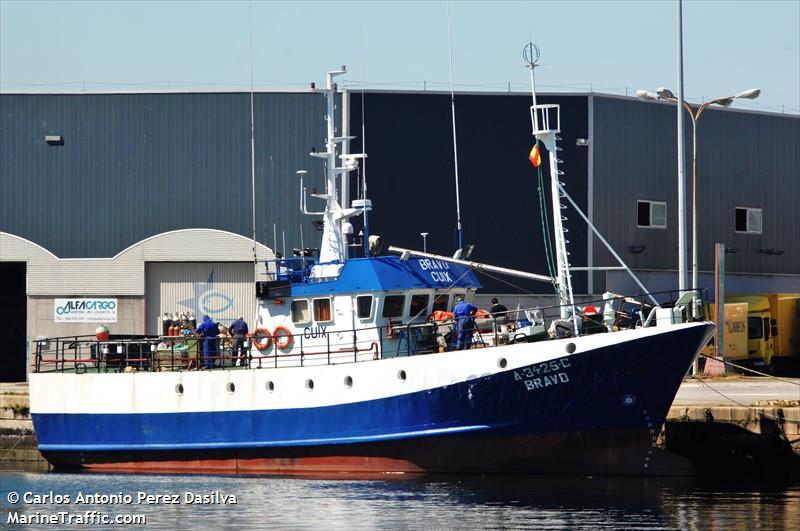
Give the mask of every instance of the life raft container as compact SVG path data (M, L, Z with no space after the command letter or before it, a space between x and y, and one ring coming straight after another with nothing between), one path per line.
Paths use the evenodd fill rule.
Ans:
M450 312L438 310L431 313L431 319L435 321L453 320L454 314Z

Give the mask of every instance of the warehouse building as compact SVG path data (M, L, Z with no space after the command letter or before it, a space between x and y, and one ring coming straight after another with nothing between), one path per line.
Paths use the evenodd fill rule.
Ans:
M6 287L0 296L0 328L5 342L3 381L24 380L35 338L92 333L100 321L117 334L158 334L163 313L207 314L224 323L241 315L252 321L256 306L254 281L265 277L264 261L297 248L318 247L320 233L314 219L300 214L298 170L307 170L306 187L322 189L322 162L307 155L313 150L324 150L325 111L323 94L310 90L255 93L255 175L251 174L249 93L0 94L0 271ZM542 95L540 102L561 104L563 180L571 196L651 290L676 289L677 225L675 106L667 103L596 94ZM800 291L800 247L794 234L800 223L800 117L729 109L708 109L698 127L698 243L700 287L711 288L714 242L727 244L728 292ZM367 133L350 144L350 152L366 151L370 157L349 185L356 192L364 175L374 207L369 228L390 244L451 255L455 248L455 184L449 95L429 92L344 91L337 107L342 135ZM546 274L537 170L526 159L531 147L529 94L456 94L459 180L466 241L475 245L474 260ZM607 268L619 265L573 210L566 210L572 265L578 268ZM622 271L605 269L574 272L576 293L639 292ZM526 300L524 294L552 294L548 284L485 277L483 294L502 294L507 305ZM253 240L253 182L255 186L255 246ZM691 131L687 129L687 153L691 153Z

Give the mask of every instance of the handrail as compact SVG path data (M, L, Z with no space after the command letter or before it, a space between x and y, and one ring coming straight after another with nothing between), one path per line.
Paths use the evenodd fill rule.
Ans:
M288 362L299 361L301 366L311 362L317 363L325 355L324 364L359 362L359 354L372 353L371 359L377 359L387 354L406 355L422 355L437 352L443 346L438 340L447 334L440 334L440 327L455 327L460 318L438 321L428 320L353 329L327 331L324 349L308 351L302 334L299 335L298 349L283 354L277 348L271 353L262 353L249 344L243 353L244 361L233 348L226 345L231 337L205 338L194 335L182 336L162 336L114 337L102 342L92 335L35 339L34 372L86 372L90 366L99 372L134 370L147 371L178 371L199 369L202 362L218 363L221 368L228 368L238 361L248 367L280 366L280 361ZM477 318L472 325L472 334L491 328L495 345L500 344L499 329L510 322L519 321L520 314L527 317L527 313L534 310L541 312L542 323L560 317L560 305L503 311ZM633 320L622 312L615 310L615 322L627 327L652 325L654 310ZM208 339L215 339L217 355L209 356L200 355L201 342ZM608 299L595 299L582 302L581 306L618 301L631 304L632 297L616 296ZM584 322L597 318L597 314L586 314L576 305ZM672 294L693 291L687 289L656 292L648 295ZM694 307L688 306L688 315L695 320L704 317L692 315ZM273 345L280 336L269 335ZM335 333L341 340L330 340Z

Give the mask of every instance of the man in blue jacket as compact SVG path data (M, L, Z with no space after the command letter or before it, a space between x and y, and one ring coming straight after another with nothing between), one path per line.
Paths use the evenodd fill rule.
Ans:
M456 350L470 349L471 347L473 332L475 323L474 316L478 309L476 306L464 300L462 296L457 297L458 302L454 309L454 316L457 322L457 339Z
M247 351L245 347L245 343L248 332L248 326L242 317L240 317L232 323L229 330L231 335L234 339L233 349L234 359L238 359L238 364L245 367L247 356Z
M203 341L202 350L204 361L204 368L209 369L213 368L214 363L214 359L217 355L218 351L218 341L217 337L220 333L218 325L206 315L203 319L202 323L198 326L196 332L204 337Z

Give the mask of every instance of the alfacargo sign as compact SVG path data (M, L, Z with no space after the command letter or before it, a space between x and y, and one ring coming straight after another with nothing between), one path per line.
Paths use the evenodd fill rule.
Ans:
M74 298L70 299L54 299L54 322L95 322L110 323L117 322L117 299L83 298Z

